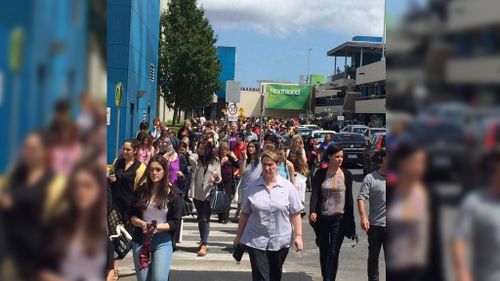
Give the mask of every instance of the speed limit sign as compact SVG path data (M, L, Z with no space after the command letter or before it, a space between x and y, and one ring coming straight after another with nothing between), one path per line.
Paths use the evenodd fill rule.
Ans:
M237 117L238 109L236 105L237 104L231 103L228 106L228 121L237 121L238 118Z

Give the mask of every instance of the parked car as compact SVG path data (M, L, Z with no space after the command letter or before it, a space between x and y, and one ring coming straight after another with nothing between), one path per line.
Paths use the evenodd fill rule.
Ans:
M354 133L345 132L341 132L334 135L333 143L344 149L344 164L356 164L363 165L364 163L363 158L363 154L366 148L366 142L364 136L360 134Z
M322 128L317 125L309 124L305 124L307 125L302 125L302 127L310 129L314 131L315 130L322 130Z
M473 119L473 112L467 104L461 103L438 103L427 106L419 115L419 119L433 118L447 122L455 123L462 126L468 126Z
M493 108L481 109L476 109L474 117L474 130L472 134L476 140L476 145L475 154L479 156L486 152L491 150L500 144L500 107L491 107Z
M486 134L483 141L483 148L484 152L490 151L494 149L499 145L500 145L500 120L496 119L492 120L490 120L487 125L486 124L487 128Z
M408 128L406 137L424 148L428 154L427 161L426 180L431 183L443 183L458 184L465 188L462 193L466 192L468 188L472 185L471 181L473 178L471 172L473 167L473 163L470 152L474 145L474 140L469 138L464 127L456 122L447 120L431 118L421 119L412 123Z
M340 131L342 132L346 132L360 134L364 136L366 140L369 140L370 135L369 127L364 125L347 125Z
M311 134L311 132L312 132L314 131L308 128L300 128L299 126L298 130L299 134L304 138Z
M386 146L386 133L384 132L382 133L374 133L370 139L370 140L363 154L363 158L364 162L363 167L363 175L366 175L371 172L377 168L377 164L373 161L373 157L374 152Z
M316 140L317 144L316 149L324 140L326 135L329 134L335 135L336 133L335 131L327 130L316 130L311 132L312 137Z
M374 135L372 134L381 133L386 133L386 128L369 128L369 132L370 138L371 140L371 137Z

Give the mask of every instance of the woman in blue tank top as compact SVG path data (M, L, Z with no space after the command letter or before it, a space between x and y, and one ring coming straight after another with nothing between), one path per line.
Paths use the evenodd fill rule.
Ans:
M280 176L288 180L294 184L295 184L295 172L293 164L290 161L286 159L286 149L285 145L281 144L280 144L276 150L280 163L279 163L277 171Z

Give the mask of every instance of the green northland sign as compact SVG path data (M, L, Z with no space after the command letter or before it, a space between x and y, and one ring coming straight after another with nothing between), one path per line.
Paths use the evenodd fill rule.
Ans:
M267 97L266 107L270 109L283 109L306 110L309 108L311 91L311 86L297 85L273 84L267 84L266 91L266 99Z

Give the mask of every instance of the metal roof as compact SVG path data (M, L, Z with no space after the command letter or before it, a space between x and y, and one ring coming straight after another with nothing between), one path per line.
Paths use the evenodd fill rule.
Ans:
M354 53L361 52L362 47L364 53L382 53L383 43L366 42L358 41L350 41L344 43L329 51L327 53L328 56L345 56Z

